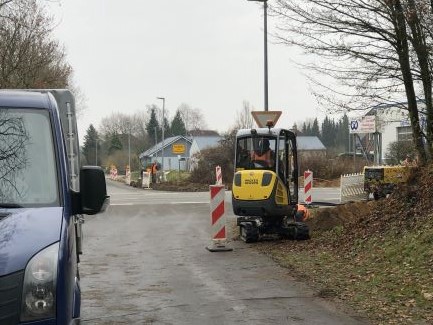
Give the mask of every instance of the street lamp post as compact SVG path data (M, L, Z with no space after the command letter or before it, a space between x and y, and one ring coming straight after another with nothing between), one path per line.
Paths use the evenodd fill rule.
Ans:
M128 138L128 163L129 169L131 172L131 153L130 138L131 133L129 129Z
M267 1L269 0L247 0L250 1L263 2L264 6L264 107L265 111L268 111L268 73L267 44Z
M161 166L162 172L162 177L164 181L164 139L165 141L164 132L165 113L165 97L157 97L157 99L159 99L163 101L162 114L162 145L161 160L162 168Z
M157 139L157 127L154 127L154 131L155 143L155 150L158 148L156 147L158 142ZM155 155L156 155L154 163L155 162L159 161L158 160L158 154L156 150Z
M128 165L130 173L131 171L131 142L130 144L131 130L132 126L130 120L127 124L128 130Z

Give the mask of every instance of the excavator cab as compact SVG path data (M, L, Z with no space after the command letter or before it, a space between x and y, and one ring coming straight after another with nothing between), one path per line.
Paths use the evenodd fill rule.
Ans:
M234 214L238 216L237 222L240 227L242 239L250 242L258 240L260 234L269 233L276 233L289 236L288 224L293 221L297 210L298 196L298 171L297 158L296 135L288 130L277 128L240 129L236 136L235 171L232 189L232 202Z

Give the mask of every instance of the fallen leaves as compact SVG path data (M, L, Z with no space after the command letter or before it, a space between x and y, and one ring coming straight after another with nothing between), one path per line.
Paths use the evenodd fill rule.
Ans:
M431 293L425 292L421 293L423 294L424 299L428 301L432 301L433 299L433 294Z
M289 268L293 276L297 274L308 281L324 294L332 292L339 299L344 301L360 313L367 315L374 324L400 324L433 323L433 252L432 248L433 240L433 165L427 168L417 170L407 185L402 185L387 199L376 201L352 203L334 208L318 209L308 223L313 231L312 240L304 242L283 241L276 243L262 243L256 247L269 254L281 264Z

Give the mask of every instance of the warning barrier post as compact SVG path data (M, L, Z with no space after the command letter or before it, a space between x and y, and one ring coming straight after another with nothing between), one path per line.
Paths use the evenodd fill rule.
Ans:
M117 178L117 173L118 173L116 168L112 168L110 171L110 177L112 180L116 180Z
M304 172L304 200L305 204L310 205L312 202L312 198L313 178L313 172L309 170L308 170Z
M149 172L143 172L142 175L142 188L150 188L151 178L151 176Z
M222 185L222 171L220 166L216 166L216 183L214 184L218 185Z
M225 197L225 191L223 185L210 185L210 208L211 222L212 244L205 248L211 252L228 251L232 251L233 249L226 246L226 222L224 201Z

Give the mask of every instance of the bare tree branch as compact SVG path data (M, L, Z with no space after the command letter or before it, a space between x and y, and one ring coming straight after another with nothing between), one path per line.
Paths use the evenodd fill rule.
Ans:
M424 0L416 1L410 0L278 0L271 8L272 14L279 18L278 30L275 36L279 42L301 48L311 59L310 63L305 63L301 66L311 72L310 81L314 86L314 93L318 101L330 110L355 110L366 109L382 102L399 102L403 96L407 98L407 107L412 125L415 148L419 151L420 158L425 160L426 156L423 144L423 133L419 125L419 112L417 102L418 97L430 98L431 92L432 41L431 30L425 26L432 26L432 5ZM427 140L431 146L429 138L432 133L427 129ZM427 117L433 110L429 108L427 99ZM420 89L424 89L424 96L419 94ZM325 83L319 80L324 77Z
M66 55L63 49L56 40L52 39L52 19L48 17L41 6L39 6L36 0L21 0L17 1L12 1L1 7L0 26L0 87L5 88L67 88L72 69L66 61Z

